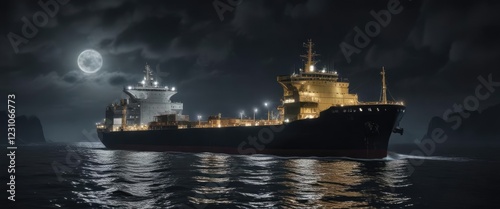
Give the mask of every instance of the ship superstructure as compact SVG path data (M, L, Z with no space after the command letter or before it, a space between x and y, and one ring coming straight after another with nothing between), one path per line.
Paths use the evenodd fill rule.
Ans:
M369 104L388 104L386 95L385 74L384 68L382 69L383 85L382 93L383 97L380 102L363 103L358 100L358 95L349 92L349 82L346 80L340 80L339 75L336 71L330 71L325 68L320 70L316 69L315 64L314 57L319 55L313 51L313 46L312 39L303 45L307 50L307 54L300 56L306 58L304 69L299 69L299 73L295 73L291 75L284 75L276 77L278 82L283 88L284 92L282 99L282 105L278 107L281 118L285 121L290 121L315 118L319 116L319 113L333 106L347 106Z
M147 129L149 123L155 121L155 117L159 115L175 115L177 121L185 121L189 120L188 116L182 115L183 103L177 102L173 102L169 99L177 93L175 87L161 86L155 77L150 67L147 63L144 69L144 78L135 86L127 86L123 88L123 92L128 96L128 98L120 100L120 103L116 103L109 105L106 109L106 118L104 124L108 130L113 131L123 130L125 129L134 130Z

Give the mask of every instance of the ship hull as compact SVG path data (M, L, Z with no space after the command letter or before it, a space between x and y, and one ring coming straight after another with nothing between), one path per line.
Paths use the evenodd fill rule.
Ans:
M148 151L199 152L208 152L247 155L252 154L266 154L282 156L307 156L330 157L379 158L387 157L387 146L392 132L401 119L404 112L405 107L400 105L378 105L361 105L338 107L332 107L320 113L319 118L299 120L281 125L240 127L206 128L173 129L163 130L131 131L120 131L114 132L98 131L99 138L108 149Z

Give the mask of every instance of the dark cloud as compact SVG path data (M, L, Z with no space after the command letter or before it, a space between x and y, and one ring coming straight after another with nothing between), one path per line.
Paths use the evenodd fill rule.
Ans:
M109 83L114 86L123 86L128 83L126 82L128 81L124 76L120 75L116 75L109 78Z
M67 74L63 76L63 80L69 83L75 83L78 79L76 76L68 74Z
M308 17L322 14L324 11L328 9L328 4L329 4L327 0L309 0L303 3L294 4L292 3L287 4L284 14L296 18Z

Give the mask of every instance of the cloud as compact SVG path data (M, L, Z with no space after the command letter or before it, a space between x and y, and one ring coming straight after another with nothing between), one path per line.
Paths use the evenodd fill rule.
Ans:
M497 20L500 16L497 11L500 7L499 3L490 4L485 1L479 1L475 3L462 3L451 7L441 2L430 1L426 1L422 6L420 15L414 28L409 37L409 41L414 45L417 50L423 47L428 47L432 53L439 54L448 53L451 46L456 40L461 39L467 41L473 41L484 38L483 36L478 36L485 27L497 25Z
M39 75L32 79L27 81L26 78L20 77L10 77L14 81L10 88L19 93L33 95L43 92L51 92L55 94L62 94L75 91L92 86L92 88L97 87L108 88L129 82L128 78L137 79L141 76L122 72L109 72L101 70L96 73L92 74L85 73L79 70L71 70L64 74L61 74L55 71L52 71L48 73ZM23 85L28 82L31 85Z
M297 18L310 17L315 15L319 15L327 9L328 1L326 0L307 0L306 2L297 4L287 3L286 8L284 13L289 16L293 18Z
M88 4L87 8L92 11L97 11L102 10L113 9L119 7L125 3L126 2L128 1L124 0L107 0L105 1L94 1Z
M265 1L259 0L253 1L245 1L239 5L237 7L234 12L234 17L231 21L231 24L236 32L240 35L243 35L252 38L261 38L267 34L267 37L271 36L275 34L275 30L279 27L275 22L273 14L273 10L265 5Z
M110 85L117 86L123 86L127 84L128 82L127 78L122 75L115 75L111 76L108 80Z
M67 74L63 76L62 75L62 80L63 80L68 83L73 84L77 82L78 80L77 76L73 75L68 73L69 74Z
M491 28L498 24L494 19L498 14L494 12L500 9L500 3L489 4L484 1L463 3L452 6L441 2L431 1L424 1L416 15L415 23L406 35L403 30L398 33L382 33L377 37L373 38L370 47L365 49L361 55L365 58L360 62L353 63L350 67L355 72L366 72L385 66L395 80L395 85L401 88L414 89L410 94L415 95L434 95L437 90L444 94L462 94L474 85L475 78L480 75L486 75L492 71L494 66L498 66L500 62L496 57L500 56L500 52L496 49L500 48L500 41L491 38L494 34L499 35L500 31L495 33ZM383 30L391 30L392 24L399 19L393 18L391 24ZM406 7L401 15L410 12L410 7ZM407 36L406 40L398 37Z

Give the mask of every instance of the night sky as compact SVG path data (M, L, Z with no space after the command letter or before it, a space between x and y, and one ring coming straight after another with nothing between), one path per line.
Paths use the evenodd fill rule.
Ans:
M125 97L122 87L141 81L145 62L151 65L163 85L174 86L179 90L172 100L184 103L184 113L195 119L197 114L205 116L221 113L226 117L237 117L241 109L250 114L254 107L264 110L263 103L269 101L273 107L279 105L282 90L275 76L293 73L304 65L299 55L305 52L301 44L311 38L316 45L315 51L319 54L317 68L326 67L337 71L351 82L351 92L358 94L361 101L379 100L380 90L380 68L386 66L389 92L396 100L403 100L408 108L402 124L408 134L402 137L393 137L392 142L413 140L412 136L422 136L432 116L440 116L455 104L462 104L466 96L473 95L480 82L477 77L491 74L493 81L500 81L500 38L500 1L378 1L312 0L306 1L226 0L208 1L194 0L172 1L64 1L60 0L50 14L44 13L47 19L44 23L43 8L35 1L3 1L0 13L0 57L0 91L4 102L8 93L17 94L17 114L37 115L43 124L46 138L56 141L74 141L82 138L82 131L95 131L95 122L102 121L106 105ZM368 44L349 56L349 62L340 46L342 42L355 48L356 26L364 32L366 24L376 20L371 13L386 10L392 6L397 9L385 26L380 26L380 33L373 32ZM86 49L94 49L103 55L103 66L96 74L86 74L77 67L77 56ZM32 25L34 14L38 22L37 33L22 34L26 19ZM480 103L480 110L500 102L500 98L497 93ZM13 43L13 35L22 38ZM258 117L265 118L264 111Z

